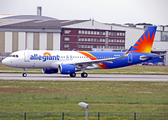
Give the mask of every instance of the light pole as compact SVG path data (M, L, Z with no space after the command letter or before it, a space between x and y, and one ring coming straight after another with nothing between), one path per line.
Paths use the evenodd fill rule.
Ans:
M89 105L88 104L83 102L79 102L78 105L82 107L85 107L86 109L86 120L88 120L88 111Z

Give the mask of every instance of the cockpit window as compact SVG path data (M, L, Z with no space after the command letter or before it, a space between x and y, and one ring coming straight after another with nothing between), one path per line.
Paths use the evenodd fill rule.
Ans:
M9 55L9 57L17 57L18 58L20 56L16 55Z

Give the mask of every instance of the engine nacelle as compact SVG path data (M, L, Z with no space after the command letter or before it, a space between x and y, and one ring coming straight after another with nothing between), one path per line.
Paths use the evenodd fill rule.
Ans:
M42 72L46 74L51 74L59 72L58 71L58 69L42 69Z
M60 74L70 74L75 73L75 65L71 65L61 64L60 66L59 64L58 70Z

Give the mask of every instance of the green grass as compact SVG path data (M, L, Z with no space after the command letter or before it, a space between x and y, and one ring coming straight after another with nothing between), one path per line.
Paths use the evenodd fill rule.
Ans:
M135 112L149 114L157 114L159 113L168 114L168 82L114 82L110 81L106 82L88 82L83 81L79 82L75 82L47 81L26 81L0 80L0 114L5 114L10 115L14 113L31 113L33 114L38 113L69 112L85 112L85 109L79 106L78 107L78 103L82 101L89 104L89 112L120 112L124 113L128 112L133 114Z
M168 66L143 66L133 65L135 66L130 66L121 68L113 69L106 69L90 70L85 71L90 74L152 74L165 75L163 74L168 75ZM8 72L15 73L23 73L23 69L13 68L4 66L1 62L0 64L0 73L4 73ZM40 69L28 69L27 73L42 73L42 70ZM78 72L76 73L80 73L82 72Z

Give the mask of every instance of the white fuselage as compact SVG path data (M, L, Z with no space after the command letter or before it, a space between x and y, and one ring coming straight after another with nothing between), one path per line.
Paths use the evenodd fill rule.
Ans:
M21 68L41 69L48 68L46 69L58 68L58 65L61 64L70 64L72 62L87 61L91 59L91 58L86 56L82 54L77 52L78 51L56 51L36 50L25 50L21 51L18 51L13 53L3 61L3 64L10 67ZM97 68L99 67L95 64L95 65L91 67L89 68L95 67L93 68ZM16 57L17 56L19 57Z

